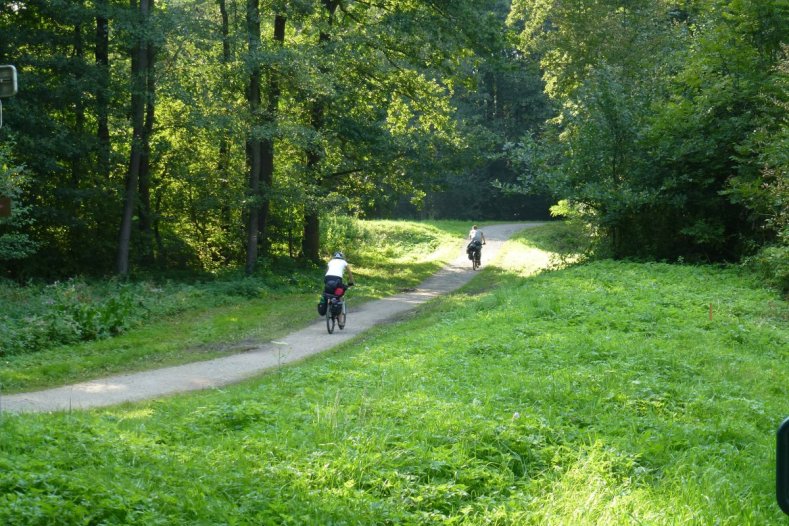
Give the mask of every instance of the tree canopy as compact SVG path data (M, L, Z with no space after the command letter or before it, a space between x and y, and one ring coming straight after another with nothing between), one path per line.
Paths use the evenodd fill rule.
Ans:
M9 148L8 160L31 180L15 197L29 206L29 220L0 225L5 232L35 240L38 252L20 251L5 261L7 273L16 277L116 271L126 275L130 269L187 267L208 269L245 262L251 272L260 256L279 254L319 258L320 215L325 213L390 214L404 198L420 206L427 194L453 184L453 178L487 161L480 138L484 127L456 111L461 99L468 100L489 60L512 47L502 30L508 4L496 1L401 1L305 0L289 2L252 0L26 0L0 3L0 63L14 63L20 74L20 94L6 100L6 124L0 138Z
M521 187L549 189L556 196L568 200L582 216L601 229L614 255L665 259L736 260L765 244L786 239L786 156L775 153L786 150L787 111L786 70L789 13L786 2L733 0L641 1L618 0L565 2L546 0L517 0L509 21L521 29L521 48L540 53L547 92L557 104L558 115L549 121L540 135L528 135L513 151L513 158L522 168Z
M0 260L4 275L16 278L183 268L211 270L235 265L253 273L261 258L283 256L315 260L331 247L321 247L321 220L326 214L512 220L543 218L551 201L564 200L600 233L614 256L667 259L734 260L774 246L780 259L787 244L787 41L789 14L784 0L450 0L210 0L0 0L0 63L17 66L20 92L4 101L4 125L0 130L3 194L16 201L12 218L0 218Z

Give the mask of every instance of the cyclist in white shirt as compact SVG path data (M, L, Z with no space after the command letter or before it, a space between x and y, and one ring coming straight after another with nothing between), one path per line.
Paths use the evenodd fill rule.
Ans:
M334 294L339 287L344 292L348 286L353 285L353 277L351 269L342 252L336 252L328 263L324 281L325 286L324 291L329 294ZM344 284L343 280L346 270L348 274L348 285Z
M486 242L483 231L479 230L477 225L473 225L469 233L468 238L471 242L479 242L485 244Z
M467 246L467 252L469 259L473 258L476 252L479 252L481 257L481 246L486 244L486 240L482 231L478 229L477 225L473 225L469 233L468 238L470 240Z

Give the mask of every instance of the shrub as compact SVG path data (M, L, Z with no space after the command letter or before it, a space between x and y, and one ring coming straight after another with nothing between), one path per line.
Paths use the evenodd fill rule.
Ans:
M0 326L3 336L0 342L0 355L6 355L37 351L54 346L88 340L101 339L122 333L138 323L147 316L148 311L130 285L120 285L111 282L103 287L96 287L79 280L69 280L44 287L37 297L39 305L35 307L29 305L15 316L7 315L0 317Z
M756 272L768 284L779 289L785 295L789 295L789 245L777 245L764 248L746 261L746 265Z
M38 249L38 244L30 238L29 234L24 232L24 227L30 226L33 222L31 215L31 207L23 204L18 200L22 194L22 190L27 183L24 173L24 167L14 164L10 156L10 145L0 144L0 196L8 197L14 200L11 217L5 218L0 218L0 262L23 259L33 254Z
M339 250L345 252L348 256L348 252L353 249L355 245L362 236L362 232L359 227L358 222L355 218L337 215L329 215L321 218L321 249L324 254L327 255Z

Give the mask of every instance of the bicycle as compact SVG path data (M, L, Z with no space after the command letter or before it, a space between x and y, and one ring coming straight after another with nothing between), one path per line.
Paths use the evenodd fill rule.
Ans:
M336 325L342 331L345 327L347 319L347 299L345 295L347 288L341 295L323 293L327 303L325 315L328 334L333 334ZM348 284L349 289L354 284Z
M472 263L472 269L477 270L481 265L481 248L483 243L478 242L480 241L473 241L468 245L467 250L468 256Z

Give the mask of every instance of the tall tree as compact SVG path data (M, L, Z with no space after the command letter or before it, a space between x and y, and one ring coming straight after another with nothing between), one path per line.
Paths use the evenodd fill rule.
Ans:
M252 270L262 250L298 252L319 257L320 209L362 213L389 209L400 194L418 199L444 175L472 157L458 158L457 152L469 151L468 127L456 117L452 97L481 63L473 54L486 52L482 43L499 30L485 15L496 0L450 2L323 0L274 1L232 0L163 0L155 5L151 0L53 0L45 2L0 2L0 49L4 62L17 64L24 89L9 105L2 137L17 136L12 157L25 165L33 181L23 191L36 222L23 227L42 246L41 257L24 261L30 273L129 272L130 266L155 264L211 269L234 261ZM157 245L151 251L151 230ZM148 21L139 19L148 8Z
M252 127L247 143L247 150L249 169L249 188L250 204L247 228L247 244L246 271L248 275L254 271L261 242L265 242L267 226L270 209L270 192L273 181L274 165L274 134L272 130L276 128L280 89L277 69L274 65L268 68L267 104L264 110L262 106L262 86L263 74L261 46L261 14L258 0L247 0L248 66L250 70L248 93L249 110L252 120ZM277 13L274 17L274 42L281 46L284 42L286 19L283 15Z
M117 232L104 226L117 221L111 216L118 213L112 199L114 184L106 178L97 177L96 105L90 103L96 86L98 67L89 57L93 42L91 32L84 29L92 26L96 13L95 4L89 1L71 2L54 1L50 2L4 2L0 14L1 47L6 51L4 62L15 64L20 75L20 92L7 106L14 112L6 112L0 141L15 136L14 157L27 168L33 183L24 190L23 196L37 222L28 226L29 233L43 247L38 255L24 262L26 273L54 276L94 268L110 271L117 243ZM93 247L91 251L83 250L86 245Z
M148 38L145 43L146 65L145 115L143 132L144 138L140 161L139 184L139 203L138 207L140 240L140 259L143 265L150 266L154 263L154 250L153 213L151 203L152 174L151 169L151 140L155 123L156 91L156 49L152 38Z
M633 0L582 0L573 5L555 0L517 0L513 13L523 15L523 49L541 52L547 91L559 105L562 114L550 123L539 147L527 140L522 152L528 160L524 182L542 181L558 195L575 203L587 218L606 232L613 255L668 259L733 260L749 252L765 222L750 212L738 190L758 186L762 171L752 135L762 126L777 131L781 124L771 116L776 106L768 102L781 38L789 29L786 11L780 1L744 2L737 0L711 0L684 2Z
M101 178L105 181L109 179L111 146L109 122L110 89L109 36L108 0L96 0L96 14L95 21L96 27L94 48L95 62L97 66L95 91L96 111L96 133L98 145L97 167Z
M258 256L258 250L260 226L260 192L262 172L262 162L261 155L262 151L261 140L257 135L254 125L257 121L261 112L261 94L262 68L259 62L261 49L260 4L258 0L247 0L246 7L246 23L248 46L247 66L249 71L249 79L247 91L247 98L253 126L249 133L246 146L249 172L248 195L246 254L245 270L248 275L254 271Z
M320 162L323 157L322 153L321 135L324 126L326 97L319 94L312 103L309 113L310 117L310 125L315 135L315 140L307 147L306 158L306 169L308 178L316 183L319 188L323 188ZM320 258L320 208L314 205L305 207L302 243L302 256L309 260L317 262ZM335 12L340 4L339 0L322 0L321 4L326 15L319 31L318 44L321 64L331 63L331 49L327 46L331 37L330 31L334 23ZM325 65L318 68L325 73Z
M222 50L220 62L223 67L221 71L224 72L228 71L233 59L231 47L229 16L227 6L227 0L217 0L221 18L220 27ZM230 149L228 137L223 134L220 138L218 151L217 170L223 182L222 185L227 190L230 173ZM227 235L231 230L231 215L230 208L226 202L223 202L221 206L221 221L222 229ZM224 254L223 258L225 262L229 262L230 258L228 250L223 250Z
M138 204L138 188L143 170L147 169L145 157L149 151L149 137L146 125L146 115L152 116L152 95L148 91L152 83L153 70L150 61L150 43L148 33L151 14L154 8L154 0L129 0L132 12L137 13L134 37L135 41L131 50L131 79L132 87L131 100L132 140L124 200L124 208L121 222L116 271L121 275L127 275L129 271L129 262L133 215Z
M259 222L260 230L259 239L265 252L268 252L268 240L269 222L271 211L271 194L274 182L275 160L275 150L274 146L279 122L279 105L281 94L281 69L276 60L268 67L268 75L267 104L265 116L268 125L272 131L263 137L260 144L261 152L261 198L259 212L260 218ZM273 36L275 46L279 51L283 47L285 39L286 17L279 13L274 15Z

